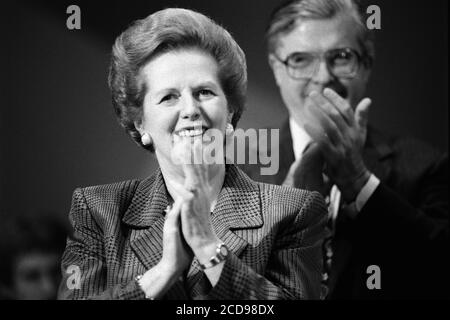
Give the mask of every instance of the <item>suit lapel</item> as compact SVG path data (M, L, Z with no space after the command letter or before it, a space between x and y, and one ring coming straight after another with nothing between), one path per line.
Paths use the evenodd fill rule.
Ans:
M137 190L130 205L123 218L123 222L132 228L130 239L130 245L135 254L148 271L161 260L162 254L162 244L163 230L165 219L165 210L171 201L168 194L161 171L158 169L156 173L149 178L143 181ZM172 299L188 299L182 281L177 281L166 295Z
M370 171L382 181L387 180L390 174L392 168L387 160L392 156L393 152L392 148L386 143L386 139L381 136L381 133L370 127L369 127L368 131L366 144L364 149L363 156L366 165Z
M286 177L288 172L291 165L295 160L293 148L291 132L290 131L289 120L286 120L280 130L280 137L279 158L280 164L278 173L275 177L275 181L274 184L281 185Z
M152 177L141 182L131 203L122 220L126 224L131 227L130 245L135 254L148 270L157 264L161 258L162 250L162 239L164 220L164 210L169 203L167 193L162 175L159 169Z
M261 208L258 185L247 177L244 173L234 166L228 166L223 187L218 198L217 204L212 214L212 225L217 235L236 256L240 256L248 244L247 240L242 238L232 231L242 229L257 228L262 226L263 222L261 214ZM201 269L198 260L195 258L192 263L187 276L188 289L193 297L204 294L208 287L209 283Z

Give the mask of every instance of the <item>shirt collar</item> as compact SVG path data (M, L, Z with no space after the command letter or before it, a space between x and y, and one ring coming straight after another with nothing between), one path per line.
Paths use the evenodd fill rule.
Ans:
M293 149L295 158L296 160L300 158L302 155L307 145L311 142L311 138L303 128L303 127L299 126L291 116L289 119L290 133L291 131Z

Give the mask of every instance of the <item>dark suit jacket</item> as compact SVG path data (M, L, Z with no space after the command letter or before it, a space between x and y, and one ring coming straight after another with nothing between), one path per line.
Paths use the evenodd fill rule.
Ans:
M213 288L200 268L197 259L193 261L185 279L180 279L168 292L164 298L170 299L286 299L319 298L322 266L321 247L325 231L326 209L322 196L317 193L253 182L236 167L229 165L227 169L225 181L212 216L212 224L218 236L230 248L230 256L226 261L218 283ZM161 258L164 210L170 202L161 171L142 181L127 181L113 184L77 189L74 193L71 211L69 216L75 232L68 242L62 261L63 278L59 292L59 299L143 299L144 295L136 285L134 278L157 264ZM67 284L75 284L71 266L76 266L81 272L80 289L71 289Z
M449 232L448 197L448 157L439 153L429 146L416 140L387 137L370 127L363 155L368 169L382 181L355 220L347 219L345 214L339 213L336 228L336 233L332 243L334 253L332 270L329 282L331 293L329 298L412 298L449 297L449 253L448 236ZM241 168L255 180L278 184L283 182L294 159L290 130L288 122L280 129L280 168L278 174L273 176L261 176L257 165L246 165ZM366 268L371 265L378 265L381 271L381 290L367 288L366 281L369 276Z

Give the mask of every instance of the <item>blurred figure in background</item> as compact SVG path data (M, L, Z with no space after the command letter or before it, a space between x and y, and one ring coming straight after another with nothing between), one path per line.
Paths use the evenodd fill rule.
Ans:
M60 272L59 268L60 258L64 249L68 228L59 220L57 215L53 213L39 213L34 215L24 214L12 215L2 219L0 238L0 300L51 300L56 299L57 287L60 280Z
M366 87L369 81L375 57L373 33L365 26L363 6L356 0L295 0L282 3L272 14L267 31L268 59L289 117L280 130L280 171L274 176L257 176L260 171L249 167L243 169L256 181L287 185L303 189L320 191L326 198L329 210L329 225L332 235L325 243L324 296L333 299L351 298L368 299L449 297L449 293L444 283L448 283L449 252L448 179L448 156L422 142L409 138L389 136L368 124L371 100L366 97ZM411 60L411 68L417 67L417 63L427 63L419 60ZM378 277L371 277L374 271L378 267ZM432 112L434 106L426 105L428 109ZM378 104L374 108L384 108Z

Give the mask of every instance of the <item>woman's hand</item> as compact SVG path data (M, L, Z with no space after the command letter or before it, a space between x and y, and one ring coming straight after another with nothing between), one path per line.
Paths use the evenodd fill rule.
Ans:
M175 202L172 208L168 208L166 212L166 218L163 231L163 251L162 258L160 262L161 266L170 274L173 274L178 277L190 266L193 257L193 253L183 238L180 222L181 223L180 215L183 203L179 197Z
M210 171L212 167L202 161L189 161L193 159L203 159L202 154L202 139L194 139L194 141L186 140L177 146L176 154L182 158L182 166L185 179L183 184L175 182L171 184L181 203L181 227L183 236L189 246L198 260L202 264L207 264L216 253L217 245L223 242L217 236L213 228L211 221L211 209L212 199L216 198L222 186L223 180L224 168L217 167ZM219 280L224 264L220 263L213 267L206 269L205 273L213 287ZM217 175L214 179L210 179L211 172ZM216 185L213 184L215 180Z
M194 159L203 159L202 154L202 139L195 139L192 143L188 141L183 146L184 149L182 153L184 158L182 164L185 180L183 185L177 184L174 186L182 202L181 211L181 225L184 238L189 246L200 261L200 262L205 263L214 255L216 246L221 242L216 235L211 223L211 201L209 198L212 194L213 187L209 175L209 164L206 164L201 161L188 161Z
M173 207L166 210L166 218L163 230L163 250L162 257L159 263L142 275L139 280L139 284L148 299L159 299L168 291L179 278L186 269L190 266L193 256L192 252L183 239L181 231L180 220L182 202L181 199L174 203Z

